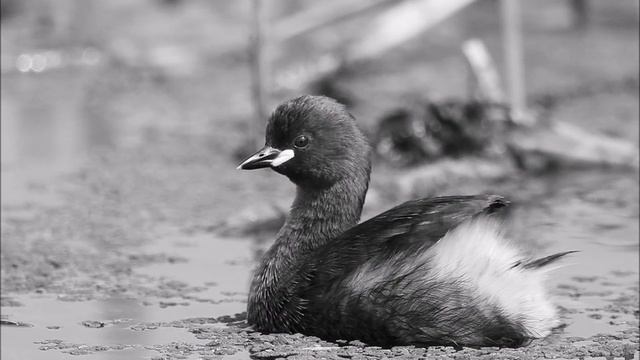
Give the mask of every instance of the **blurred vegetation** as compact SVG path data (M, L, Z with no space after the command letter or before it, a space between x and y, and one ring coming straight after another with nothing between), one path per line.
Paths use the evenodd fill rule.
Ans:
M214 162L222 174L233 169L232 153L244 142L251 124L255 122L250 90L249 47L251 1L162 0L128 1L66 0L2 0L2 72L3 166L29 152L37 154L82 153L92 149L149 146L171 132L205 137ZM569 0L541 0L534 2L523 1L525 67L529 104L547 118L562 120L601 133L605 133L638 143L638 4L632 0L590 1L585 22L576 27ZM345 101L362 126L372 134L381 116L399 107L426 100L467 99L469 74L459 46L472 36L483 40L501 70L501 39L498 1L476 2L439 25L379 57L343 70L307 87L276 87L278 80L296 78L327 61L325 55L337 52L368 27L369 14L296 37L282 44L272 44L270 51L273 84L268 99L268 109L285 99L303 93L326 93ZM274 26L288 16L319 5L315 2L268 0L268 24Z

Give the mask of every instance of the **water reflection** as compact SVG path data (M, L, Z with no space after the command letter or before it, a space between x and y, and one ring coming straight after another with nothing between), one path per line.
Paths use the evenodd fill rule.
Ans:
M183 327L157 326L139 328L139 324L164 323L195 317L215 317L245 311L246 285L249 274L250 242L234 239L212 239L208 236L192 237L180 237L168 236L143 250L153 253L166 251L178 257L188 258L189 262L168 263L139 268L138 273L158 277L164 277L171 281L183 281L195 286L201 286L204 290L186 298L160 298L150 297L144 303L139 300L121 298L75 302L61 301L50 295L15 297L24 307L2 307L2 314L10 319L17 319L35 325L28 329L2 327L2 340L4 344L13 344L9 347L3 347L3 358L55 359L63 357L58 350L38 351L39 345L32 342L48 339L59 339L71 344L104 345L131 345L123 350L91 353L87 359L108 359L148 357L158 353L144 346L183 342L202 345L208 341L198 339ZM103 327L90 328L81 324L88 320L103 323ZM215 255L220 249L224 249L225 257ZM163 303L176 305L162 306ZM215 278L216 284L210 283Z
M89 359L150 358L159 353L145 346L183 342L191 344L204 344L209 340L200 340L182 326L175 327L172 322L190 318L210 318L242 312L246 305L246 291L251 265L251 242L241 239L216 239L207 234L184 235L178 229L163 229L165 235L152 244L141 247L140 252L150 254L167 253L183 261L155 264L136 268L136 274L162 280L159 283L177 283L181 287L198 287L202 289L193 293L184 293L184 297L171 298L150 296L144 299L120 298L76 302L62 301L51 294L17 296L12 298L24 305L16 307L2 307L2 315L10 320L17 320L34 325L30 328L2 327L2 343L12 345L3 347L2 358L65 359L64 352L56 348L44 351L37 349L47 345L46 339L60 339L64 344L88 346L99 345L119 345L125 348L121 350L97 351L84 356ZM91 328L82 323L87 321L94 323ZM224 248L224 257L220 252Z
M151 321L158 322L175 320L186 314L166 314L156 308L151 308L131 299L114 299L95 301L73 302L60 301L49 295L40 297L28 296L16 298L25 306L2 308L3 315L31 323L35 326L28 329L3 327L1 334L3 344L12 344L2 347L2 359L65 359L69 357L56 349L48 350L38 350L49 339L59 339L68 344L105 345L125 345L123 350L91 353L87 358L92 359L132 358L131 356L143 355L148 358L157 353L144 348L148 345L163 344L175 342L204 343L183 328L163 327L146 331L131 330L132 325ZM103 323L104 327L90 328L86 327L82 323L88 320L94 320Z

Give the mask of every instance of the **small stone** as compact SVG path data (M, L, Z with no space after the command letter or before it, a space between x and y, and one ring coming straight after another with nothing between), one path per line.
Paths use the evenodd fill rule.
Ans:
M0 321L0 325L4 326L23 327L33 327L33 325L28 323L17 321L10 320L6 319L1 319Z
M82 325L89 328L103 328L105 325L105 323L98 321L89 320L88 321L84 321L83 320Z
M352 340L354 341L350 341L349 344L350 345L358 347L363 347L367 346L366 344L361 341L357 340Z

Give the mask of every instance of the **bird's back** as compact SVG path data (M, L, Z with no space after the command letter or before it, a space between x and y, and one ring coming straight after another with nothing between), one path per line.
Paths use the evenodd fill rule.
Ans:
M424 345L448 343L452 344L517 346L528 338L545 336L555 324L555 312L547 300L542 284L543 270L517 265L525 263L519 253L510 245L501 232L501 218L508 203L505 199L492 195L443 197L410 201L356 226L309 255L301 265L294 293L306 304L295 330L329 339L358 339L371 344L385 345L410 344Z

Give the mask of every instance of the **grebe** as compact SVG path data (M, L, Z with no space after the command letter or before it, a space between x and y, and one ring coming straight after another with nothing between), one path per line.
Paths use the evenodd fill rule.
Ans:
M554 307L549 300L543 285L547 265L570 252L559 253L536 260L526 259L504 237L500 222L510 202L497 195L450 196L408 201L358 225L368 186L371 166L369 144L344 106L329 98L320 96L302 96L279 105L270 117L266 130L266 146L239 165L239 169L270 168L288 177L297 187L297 193L289 214L274 243L260 262L251 284L247 310L248 321L257 331L268 332L302 333L330 340L359 340L371 345L389 346L398 345L519 346L531 339L547 336L558 323Z

